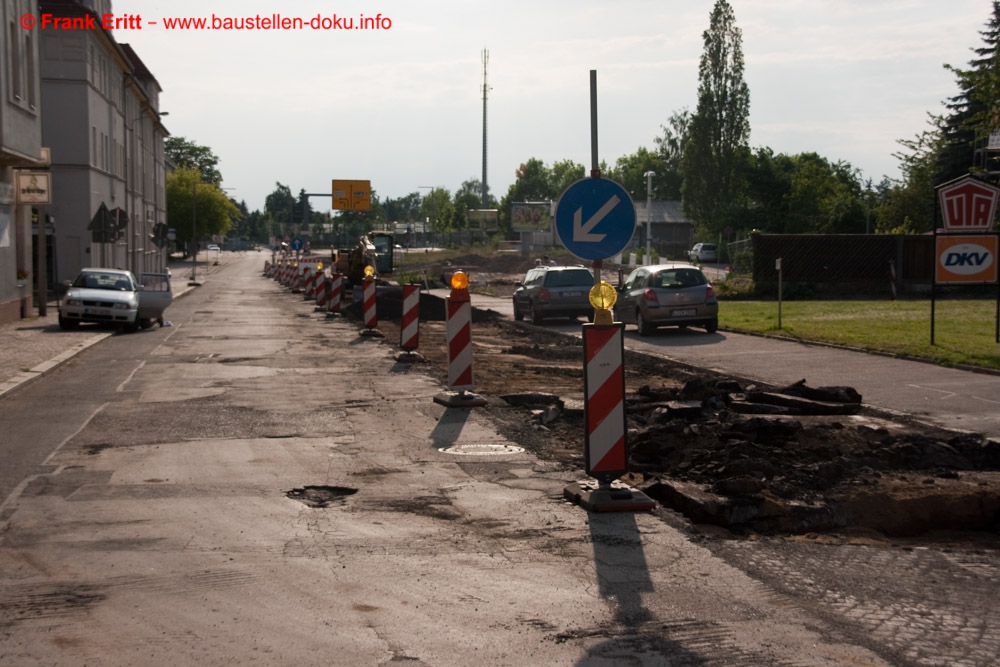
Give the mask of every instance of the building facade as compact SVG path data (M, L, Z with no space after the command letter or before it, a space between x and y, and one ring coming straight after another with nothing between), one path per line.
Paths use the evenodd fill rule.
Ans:
M47 28L40 30L41 64L42 140L51 150L53 203L47 208L55 227L53 262L58 283L71 278L87 265L126 268L138 275L146 271L165 271L166 251L152 242L156 225L166 223L164 140L168 133L161 121L159 98L161 87L132 48L116 41L112 32L101 28L100 14L112 12L109 0L39 0L39 11L60 19L87 21L90 16L97 28L71 30Z
M45 167L42 152L42 122L40 104L38 31L36 27L25 28L20 17L37 15L37 0L0 0L0 323L16 320L27 315L32 307L31 287L34 277L32 270L32 204L19 204L16 195L17 172L24 169L39 169Z

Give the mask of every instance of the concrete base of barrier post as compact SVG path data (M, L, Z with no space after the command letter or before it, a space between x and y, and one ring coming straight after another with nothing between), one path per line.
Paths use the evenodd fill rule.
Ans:
M655 501L641 491L627 486L617 481L610 484L600 484L594 480L587 480L571 483L564 488L564 499L579 505L588 511L597 513L612 512L625 512L648 511L654 509L656 505Z
M434 402L448 407L458 408L481 407L486 406L487 402L485 398L477 394L466 391L460 391L458 392L444 392L439 394L434 397Z
M407 350L402 352L396 357L396 361L400 363L426 363L427 359L415 351Z

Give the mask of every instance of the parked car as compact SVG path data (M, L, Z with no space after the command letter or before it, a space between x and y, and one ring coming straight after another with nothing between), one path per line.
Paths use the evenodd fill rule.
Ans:
M716 244L708 243L696 243L688 253L690 260L694 262L700 262L704 263L717 262L718 260L717 248Z
M207 250L210 251L220 251L221 249L219 245L217 244L212 243L207 245Z
M627 324L635 324L641 336L651 335L659 326L703 326L708 333L716 333L718 326L718 301L714 290L700 269L692 265L683 263L670 263L636 268L619 288L619 294L615 309L616 319Z
M593 308L589 302L588 294L594 285L594 277L590 270L581 266L538 266L528 271L525 277L519 284L513 295L513 312L515 320L521 321L526 317L533 323L538 324L547 318L560 317L577 318L581 316L593 318Z
M82 270L69 286L60 306L58 319L60 327L67 330L75 328L82 322L107 324L117 326L127 331L135 331L141 326L148 327L154 318L162 323L162 312L172 301L168 274L143 274L143 279L151 282L148 295L129 270L94 268L87 268Z

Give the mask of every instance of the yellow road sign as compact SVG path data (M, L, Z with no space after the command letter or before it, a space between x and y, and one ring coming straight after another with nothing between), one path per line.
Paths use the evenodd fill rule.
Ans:
M349 210L368 211L371 207L371 189L369 180L332 180L333 197L333 210Z

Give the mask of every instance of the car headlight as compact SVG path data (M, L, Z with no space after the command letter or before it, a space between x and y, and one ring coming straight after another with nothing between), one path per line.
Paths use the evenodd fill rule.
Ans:
M81 306L83 302L79 299L66 299L65 301L65 305L70 306Z
M121 302L119 303L115 303L113 306L114 309L129 310L133 309L134 305L130 303L126 302Z

